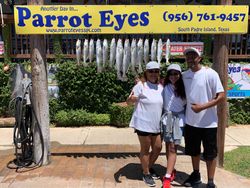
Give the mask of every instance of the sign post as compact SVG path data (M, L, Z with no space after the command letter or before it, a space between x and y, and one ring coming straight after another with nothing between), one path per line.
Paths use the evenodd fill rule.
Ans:
M213 61L213 67L218 73L222 82L224 88L225 94L225 96L227 96L228 76L228 56L229 36L225 34L221 35L215 35L214 40ZM224 159L224 155L225 133L225 129L228 123L228 114L227 97L225 97L223 101L219 104L217 105L218 121L217 144L218 142L218 165L219 167L223 167ZM218 4L225 5L230 5L232 4L232 0L220 0Z
M40 161L42 155L43 157L41 163L43 166L49 163L50 145L50 141L49 118L49 111L48 92L47 69L45 51L44 35L40 35L36 34L37 35L31 35L30 39L31 43L31 54L32 80L33 108L37 117L38 122L41 128L42 136L44 145L41 141L38 128L34 125L35 121L33 121L33 125L34 129L33 131L34 141L34 160L37 165ZM44 4L44 0L28 0L28 5L40 5Z

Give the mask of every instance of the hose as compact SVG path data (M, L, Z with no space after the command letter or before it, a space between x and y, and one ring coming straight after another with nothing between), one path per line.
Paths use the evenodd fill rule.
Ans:
M14 99L10 103L14 103L14 107L15 123L13 134L13 141L15 148L15 159L11 161L7 164L7 167L12 169L27 168L32 168L37 167L42 165L42 161L44 156L44 142L40 124L37 117L33 107L32 88L32 83L30 82L27 86L24 91L23 96L19 96ZM37 163L34 162L34 158L33 131L36 127L37 128L41 144L42 153L40 158ZM30 102L28 101L30 98Z

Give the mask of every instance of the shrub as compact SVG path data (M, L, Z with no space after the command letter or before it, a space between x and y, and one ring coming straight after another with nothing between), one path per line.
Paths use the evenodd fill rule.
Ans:
M66 111L62 110L58 112L55 114L55 122L57 122L57 125L66 126L71 123L71 122L68 117L68 113Z
M91 113L87 113L89 114L89 118L88 121L89 125L109 125L110 123L110 115L108 114L101 114Z
M58 74L57 72L56 77L60 89L59 98L65 109L84 109L89 112L102 113L109 113L109 107L112 103L117 102L124 101L129 94L134 84L134 78L130 75L129 82L123 82L116 79L116 71L113 69L108 70L101 73L97 73L95 63L91 63L88 67L77 66L75 62L70 61L60 64Z
M64 56L63 52L62 51L61 44L62 46L61 42L62 44L61 40L62 42L62 35L52 35L53 39L53 47L55 58L55 62L57 63L61 63Z
M230 121L234 123L241 124L250 124L250 98L247 98L243 99L230 99L228 100L229 104L229 107Z
M111 125L113 125L117 127L128 127L130 120L131 119L134 107L132 106L128 106L124 103L120 103L116 104L112 104L110 108L110 121Z
M8 107L9 107L9 103L11 100L11 87L9 81L10 75L10 71L6 72L3 71L3 68L4 64L0 63L0 115L5 117L10 115Z
M49 107L50 121L53 122L55 121L55 116L58 111L62 110L62 108L60 104L58 99L54 98L50 98L49 101Z
M102 114L88 113L87 111L83 110L70 110L67 112L63 110L60 111L55 114L55 121L57 126L75 126L94 125L106 125L110 123L110 121L109 114Z

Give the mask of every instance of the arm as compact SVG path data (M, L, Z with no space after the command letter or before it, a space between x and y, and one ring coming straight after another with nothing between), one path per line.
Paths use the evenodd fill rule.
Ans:
M219 92L221 93L217 93L215 98L210 101L206 102L208 103L200 104L192 104L191 108L192 108L193 111L197 113L201 112L201 111L214 106L221 102L225 97L225 93L223 92Z
M137 98L134 94L134 91L132 91L126 101L128 105L132 105L136 103L138 100L138 96Z

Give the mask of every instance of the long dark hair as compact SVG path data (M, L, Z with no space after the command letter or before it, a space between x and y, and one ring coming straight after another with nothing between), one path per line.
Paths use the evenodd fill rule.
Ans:
M186 99L185 89L183 81L181 72L177 71L179 75L179 78L174 85L175 87L175 91L174 89L175 96L179 97L183 99ZM169 78L171 70L170 69L167 73L167 74L164 80L164 88L167 84L171 84L171 80L170 82Z

